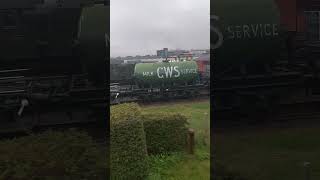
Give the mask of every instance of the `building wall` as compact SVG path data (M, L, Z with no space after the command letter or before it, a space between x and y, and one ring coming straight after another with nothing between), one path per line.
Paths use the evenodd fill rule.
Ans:
M280 17L281 23L286 30L292 31L296 31L302 33L306 31L306 22L305 11L310 10L316 11L320 11L320 1L318 0L275 0L276 4L277 4L280 11Z
M297 0L275 0L276 3L280 12L280 17L281 25L287 30L292 31L296 31L297 29L296 21L297 13Z

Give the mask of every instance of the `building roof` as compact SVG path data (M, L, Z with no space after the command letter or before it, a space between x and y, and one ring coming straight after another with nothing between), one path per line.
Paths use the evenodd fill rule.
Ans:
M210 61L210 54L208 53L209 54L205 54L199 55L201 56L197 58L196 61Z

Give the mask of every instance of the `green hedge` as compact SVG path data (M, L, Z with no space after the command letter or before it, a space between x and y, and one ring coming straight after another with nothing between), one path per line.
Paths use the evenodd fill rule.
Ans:
M121 121L134 120L140 119L141 114L141 110L139 106L135 103L126 103L124 104L123 104L111 106L110 111L111 123L117 122Z
M144 125L144 129L146 134L147 148L149 154L155 154L171 152L184 150L186 146L187 139L187 118L179 113L144 113L142 117Z
M122 105L111 106L111 113L110 144L111 172L111 179L128 180L140 180L145 178L148 174L147 152L145 134L142 121L140 119L140 111L138 105L134 104L120 104Z
M23 179L31 179L29 180L42 179L105 179L107 168L106 156L86 133L79 132L74 130L63 132L56 132L50 131L36 135L32 135L11 140L0 141L0 179L10 179L14 180Z

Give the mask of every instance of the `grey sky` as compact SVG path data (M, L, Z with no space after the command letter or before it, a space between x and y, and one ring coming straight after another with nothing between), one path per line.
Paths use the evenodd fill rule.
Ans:
M209 49L210 45L210 0L113 0L110 2L111 14L110 32L111 48L111 56L113 57L118 56L156 54L156 50L166 47L170 49Z

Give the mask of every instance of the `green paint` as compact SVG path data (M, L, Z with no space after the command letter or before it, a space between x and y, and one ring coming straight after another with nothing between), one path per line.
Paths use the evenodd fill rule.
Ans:
M170 62L148 63L140 63L135 66L134 75L136 81L140 84L156 86L160 86L161 84L168 85L174 83L179 84L183 83L188 82L188 83L193 82L197 79L198 75L198 69L197 65L195 61L184 61L182 62Z
M213 39L212 44L217 43L218 37L218 31L222 33L223 39L221 46L214 50L214 60L216 66L223 65L227 66L249 62L270 61L270 59L276 59L279 54L281 45L281 40L280 17L278 9L274 1L272 0L261 0L257 1L253 0L218 0L212 2L214 8L212 13L216 16L213 21L213 26L215 30L212 37Z

